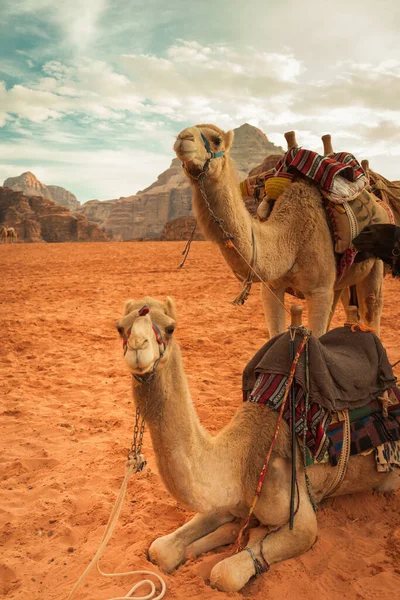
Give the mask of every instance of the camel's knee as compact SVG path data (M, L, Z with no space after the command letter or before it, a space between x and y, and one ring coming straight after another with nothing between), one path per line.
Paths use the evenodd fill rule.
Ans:
M382 298L380 294L371 293L366 296L365 301L366 312L365 317L368 323L373 322L376 317L379 313L382 308Z
M262 542L262 547L263 555L270 564L283 561L298 555L302 554L310 549L314 544L317 538L317 521L315 515L309 518L302 517L297 519L297 524L295 516L294 531L287 531L285 536L282 539L274 538L278 534L271 532Z

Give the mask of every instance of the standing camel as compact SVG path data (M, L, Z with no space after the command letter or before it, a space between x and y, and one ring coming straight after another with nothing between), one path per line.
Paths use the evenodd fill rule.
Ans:
M258 404L244 401L228 425L214 437L201 424L192 402L178 344L174 337L176 312L173 301L168 297L165 303L146 297L139 301L130 300L126 303L123 317L117 323L117 328L124 341L125 362L134 377L133 392L136 405L146 417L160 474L171 495L181 504L198 514L187 523L172 533L156 539L149 548L150 559L169 573L192 555L198 555L234 541L239 530L235 518L245 518L253 501L258 478L277 426L278 414ZM317 535L317 519L307 491L303 465L298 463L298 500L293 531L289 529L288 519L290 502L291 446L289 427L283 420L271 457L266 478L253 514L260 525L250 530L250 539L245 549L215 565L210 576L211 585L227 592L238 592L258 570L258 565L265 567L306 552L314 543ZM385 474L377 471L374 454L350 456L345 477L333 496L374 489L385 491L397 489L400 484L400 469ZM328 495L338 470L327 463L310 465L308 472L312 496L318 502Z
M10 243L16 243L17 241L17 234L16 230L12 227L9 227L7 230L7 239L11 240L10 241Z
M225 132L213 125L199 125L183 130L178 136L174 146L175 153L182 163L191 185L194 212L205 237L218 244L224 258L232 270L239 278L246 279L253 258L254 268L262 281L267 282L274 295L265 286L261 286L261 296L270 338L285 330L285 311L283 304L286 288L293 288L302 293L307 301L309 312L308 325L316 337L326 333L333 305L340 296L340 290L356 283L360 296L360 311L364 322L379 331L382 302L383 263L370 258L349 268L339 283L336 283L336 263L331 234L321 196L316 186L305 180L300 180L288 186L275 203L271 216L264 223L250 216L243 203L229 151L233 142L233 131ZM198 178L209 158L206 174L201 178L204 194L202 194ZM228 244L223 228L233 239L233 244Z
M0 230L0 237L3 243L7 243L9 239L10 243L16 243L17 241L17 233L15 229L11 227L8 228L4 226L2 226Z

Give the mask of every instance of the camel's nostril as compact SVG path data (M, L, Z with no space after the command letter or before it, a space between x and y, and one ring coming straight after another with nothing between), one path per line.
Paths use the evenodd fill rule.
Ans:
M120 325L117 324L116 327L117 330L120 335L122 336L124 332L124 328Z
M182 136L179 136L178 140L184 141L182 140L194 141L194 136L191 134L186 134Z

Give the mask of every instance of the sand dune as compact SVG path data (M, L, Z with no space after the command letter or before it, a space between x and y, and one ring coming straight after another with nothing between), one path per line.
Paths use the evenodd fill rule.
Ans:
M0 246L1 281L0 290L1 457L0 516L1 529L0 592L8 599L64 599L97 548L123 475L125 458L131 439L134 419L129 376L123 365L121 344L114 327L126 299L170 295L176 300L180 315L176 336L180 342L193 399L202 422L213 432L227 423L241 401L241 371L248 360L265 341L265 326L257 287L244 307L234 307L231 302L241 288L221 258L217 248L208 243L194 243L185 270L177 270L183 243L143 243L81 244ZM394 599L400 590L400 494L384 495L366 494L327 501L319 511L319 538L313 549L300 557L273 566L265 578L253 579L240 594L224 594L211 589L206 582L210 568L229 548L189 562L165 578L168 586L167 598L202 600L248 597L263 600L268 597L292 600ZM150 569L145 554L151 540L180 526L190 515L168 495L158 476L150 440L146 432L144 447L149 467L130 482L126 504L116 532L102 562L106 570ZM398 339L400 316L399 293L400 283L388 278L385 282L385 304L381 335L392 362L400 358ZM126 593L133 580L110 581L93 574L76 598L96 600ZM334 324L343 324L344 316L339 309Z

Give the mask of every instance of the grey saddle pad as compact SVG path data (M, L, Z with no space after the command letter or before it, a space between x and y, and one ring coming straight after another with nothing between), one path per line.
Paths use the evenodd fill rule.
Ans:
M375 399L387 389L393 386L396 381L385 350L379 338L372 332L352 331L349 326L334 329L319 338L311 337L309 341L310 385L310 399L333 411L359 408ZM289 376L291 365L289 345L290 333L284 333L273 338L262 347L248 363L243 373L243 391L250 392L253 388L258 374L263 373L279 374ZM295 382L305 389L305 354L303 350L296 369ZM295 341L295 350L299 345L302 337L298 334Z

